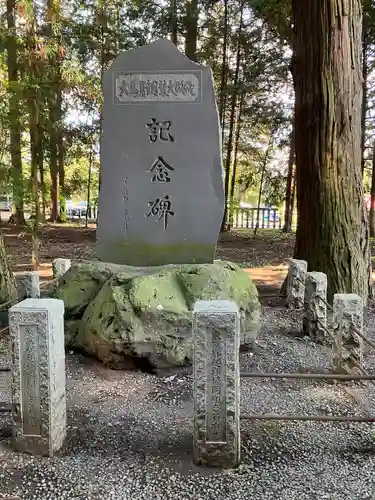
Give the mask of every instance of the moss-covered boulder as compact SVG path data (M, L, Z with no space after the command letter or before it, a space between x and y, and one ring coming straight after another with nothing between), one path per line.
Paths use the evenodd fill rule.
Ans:
M260 308L257 291L249 275L236 265L229 262L217 261L213 264L187 265L172 265L148 268L139 268L91 261L75 263L62 278L55 294L56 298L64 299L67 331L66 342L68 346L82 349L89 354L94 356L113 368L122 368L128 366L130 360L136 358L145 358L153 366L159 368L187 363L191 358L192 352L191 334L192 324L192 311L196 300L230 299L236 302L241 312L242 322L242 344L251 345L258 334L260 319Z

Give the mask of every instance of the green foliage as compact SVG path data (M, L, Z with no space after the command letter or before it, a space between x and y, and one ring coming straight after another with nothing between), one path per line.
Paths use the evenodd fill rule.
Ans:
M250 5L254 11L260 18L264 19L269 27L274 30L281 39L291 43L293 37L292 26L292 0L250 0Z
M7 29L5 5L0 6L0 76L0 191L11 192L17 190L24 192L25 202L31 204L31 161L38 162L38 189L48 207L52 201L51 168L58 168L57 178L61 181L63 168L64 185L60 185L58 196L62 207L66 198L87 199L90 150L94 151L92 160L90 198L95 201L98 197L100 120L102 103L101 76L120 51L131 49L170 34L173 16L171 10L155 0L18 0L14 14L17 27L13 30ZM264 192L264 202L275 204L282 198L282 191L285 184L285 171L275 169L277 150L284 151L288 146L286 139L290 126L290 108L280 101L280 95L290 95L291 83L288 71L290 56L288 45L290 41L290 1L252 0L244 2L243 28L239 34L241 2L228 0L228 30L225 86L221 89L224 22L224 0L198 0L198 59L212 68L218 96L223 95L225 99L224 158L228 149L230 106L234 95L237 114L240 95L245 102L235 123L241 123L238 145L232 144L231 170L234 162L234 150L237 150L237 178L235 199L231 200L231 211L239 204L240 198L256 192L264 159L264 147L268 142L273 124L278 122L276 140L266 166ZM23 177L19 187L12 185L12 167L9 149L9 128L16 118L20 123ZM176 16L179 41L179 48L183 50L187 28L188 2L177 2ZM18 81L7 82L7 47L10 40L17 44L17 57ZM17 96L19 108L17 117L9 113L9 95ZM33 146L30 134L36 127L39 141ZM238 78L235 82L236 60L239 53Z

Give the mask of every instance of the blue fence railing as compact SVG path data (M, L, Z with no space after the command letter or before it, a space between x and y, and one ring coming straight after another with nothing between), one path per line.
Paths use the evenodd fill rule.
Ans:
M254 229L257 225L258 220L258 227L262 229L281 229L283 225L283 221L279 211L277 209L267 208L240 208L234 209L233 216L233 221L232 228L243 228Z

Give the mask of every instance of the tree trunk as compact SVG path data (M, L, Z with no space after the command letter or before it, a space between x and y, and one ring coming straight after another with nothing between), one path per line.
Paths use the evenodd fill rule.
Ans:
M235 186L237 171L238 154L239 146L239 141L241 132L242 124L242 115L245 95L243 91L241 94L240 101L238 109L237 124L235 138L234 144L235 142L234 154L232 175L231 179L230 198L230 202L231 210L229 216L228 231L233 227L233 213L235 190Z
M370 216L370 236L373 237L375 236L375 141L374 144L373 149L372 168L372 172L371 191L371 195Z
M361 166L361 113L362 91L361 42L361 0L293 0L295 38L296 132L297 195L298 222L294 257L308 261L309 270L325 272L328 278L328 297L331 301L334 293L358 293L366 304L371 288L371 272L367 216L364 203Z
M283 228L283 232L288 233L292 232L292 221L294 204L295 192L295 171L294 167L295 161L295 134L294 117L292 123L291 141L290 146L288 166L288 171L286 188L285 209L285 219Z
M38 170L43 167L43 155L41 154L43 145L43 133L41 123L41 113L40 111L42 99L40 87L35 86L35 82L40 82L40 70L39 66L40 62L37 57L36 46L36 13L34 8L34 4L32 4L33 9L32 16L28 21L27 26L27 36L28 40L27 47L29 52L28 57L28 67L29 77L32 84L28 90L29 123L30 135L31 176L30 178L33 207L33 212L34 220L32 234L32 264L35 271L39 266L39 237L38 232L39 228L40 214L39 186L38 179Z
M368 28L367 15L363 19L363 25L362 48L362 65L363 87L363 91L361 113L361 165L362 175L364 174L365 162L366 136L366 120L368 93L368 45L369 39Z
M15 280L11 270L5 246L3 235L0 228L0 304L4 304L10 301L15 301L17 297L17 292ZM3 323L5 318L1 317L1 321Z
M41 208L41 218L44 222L46 219L46 190L45 186L44 165L44 152L43 148L41 148L39 154L40 155L38 164L39 172L39 182L41 198L42 207Z
M51 180L51 221L56 222L59 217L59 187L58 174L59 167L58 163L59 155L59 134L58 132L61 127L61 101L59 102L58 96L60 88L60 81L61 77L60 70L60 31L59 27L60 9L59 0L47 0L47 8L46 12L47 28L46 33L52 47L49 57L51 81L48 90L48 98L49 118L48 122L49 142L49 165Z
M257 231L259 227L260 215L260 208L263 189L264 179L266 167L268 162L274 139L274 135L276 131L276 127L274 125L271 130L270 136L269 140L262 167L261 174L260 184L258 197L257 210L257 214L256 223L253 236L255 239Z
M219 114L220 122L223 132L224 128L225 105L226 97L225 90L226 92L227 74L227 61L228 27L228 0L224 0L224 21L223 38L222 57L221 80L220 85Z
M227 217L228 213L229 191L230 174L233 144L233 139L235 120L236 105L237 101L239 70L240 72L242 35L243 19L243 15L244 1L241 2L240 21L238 30L238 34L235 75L234 75L231 102L231 106L229 126L229 134L227 146L227 153L225 165L225 183L224 187L225 197L225 204L224 213L221 230L222 232L226 230Z
M7 45L7 56L9 95L9 118L10 140L10 152L12 168L13 202L15 216L17 224L24 226L25 222L23 200L23 191L24 193L23 180L21 148L20 101L18 96L19 90L17 89L18 77L17 42L15 16L15 0L7 0L7 26L8 30Z
M178 42L178 37L177 16L177 0L171 0L171 40L176 46Z
M64 135L62 125L60 125L57 130L58 154L58 163L59 185L59 219L62 223L66 221L66 203L65 180L65 158L64 139ZM62 124L62 92L61 87L59 84L57 95L57 104L56 108L59 113L59 123ZM60 69L58 69L58 75L60 75Z
M91 207L90 209L91 201L91 175L92 171L93 155L93 144L90 144L89 165L88 173L87 194L87 205L85 221L85 226L87 229L88 225L88 218L90 214L91 216Z
M197 48L198 26L198 19L199 13L198 4L198 0L188 0L186 6L186 11L185 26L186 30L185 41L185 53L187 57L194 61L197 61Z
M32 237L32 263L34 270L37 270L39 266L39 245L38 230L40 218L39 192L38 179L38 171L40 164L40 154L41 142L38 107L36 97L30 102L30 138L31 160L31 186L33 205L33 211L34 219Z

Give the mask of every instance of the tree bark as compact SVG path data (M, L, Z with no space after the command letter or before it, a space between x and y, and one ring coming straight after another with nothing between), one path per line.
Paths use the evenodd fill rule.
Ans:
M185 41L185 53L187 57L194 61L197 61L197 49L198 27L198 19L199 13L198 4L198 0L188 0L186 6L186 11L185 26L186 30Z
M17 224L21 225L25 224L23 196L24 189L23 184L23 178L21 148L20 102L18 95L20 91L17 89L18 79L17 40L16 34L15 11L15 0L7 0L7 26L8 30L7 45L7 56L9 95L9 120L10 142L10 150L12 169L13 200L14 212Z
M295 193L295 167L294 169L295 161L295 128L294 124L295 122L293 117L292 125L292 129L290 141L291 141L290 146L288 166L288 171L286 188L285 209L285 217L283 229L283 233L290 233L292 230L292 221L294 205Z
M178 36L177 15L177 0L171 0L171 40L176 46L178 42Z
M10 266L6 250L2 231L0 230L0 304L4 304L10 301L15 301L17 297L17 292L15 280L12 272ZM3 320L3 318L0 319Z
M41 200L41 213L40 211L41 218L44 222L46 219L46 189L45 185L44 166L44 150L42 146L38 154L40 155L38 163L39 172L39 181Z
M374 143L373 149L372 168L371 193L370 216L369 218L370 220L370 236L373 237L375 236L375 141Z
M29 52L28 57L28 71L31 84L28 90L29 123L30 139L31 173L30 180L33 205L33 210L34 220L32 232L32 264L35 271L39 266L39 235L38 235L40 216L40 204L39 193L38 172L40 168L43 168L43 157L42 153L43 141L43 130L41 124L41 104L42 100L41 91L34 83L40 81L40 71L39 64L42 62L37 58L36 25L36 14L33 2L32 5L32 15L27 23L27 37L28 41L27 46Z
M225 108L226 94L225 94L227 79L227 61L228 27L228 0L224 0L224 23L223 36L222 59L221 78L220 87L219 110L219 117L223 133L224 127Z
M366 120L368 93L368 60L369 38L367 16L364 16L363 21L362 49L362 65L363 87L363 91L361 113L361 165L362 175L364 174L365 162L366 136Z
M65 156L64 135L62 127L62 90L60 84L58 88L57 99L57 108L59 111L59 121L60 125L57 130L58 154L59 193L59 219L62 223L66 221L66 203L65 180ZM58 68L58 75L61 79L60 73L60 68Z
M334 293L358 293L366 303L371 290L371 272L367 216L364 203L361 166L361 113L362 91L361 42L361 0L293 0L295 39L296 131L297 197L298 222L294 257L308 261L309 270L325 272L328 278L328 297L331 301Z
M59 0L47 0L47 6L46 14L47 26L46 33L52 48L49 57L51 81L48 90L48 98L49 118L48 122L49 142L49 165L51 181L51 221L56 222L59 217L59 154L59 128L61 128L61 100L59 101L58 96L60 88L60 57L59 53L60 47L60 31L59 27L60 9Z

